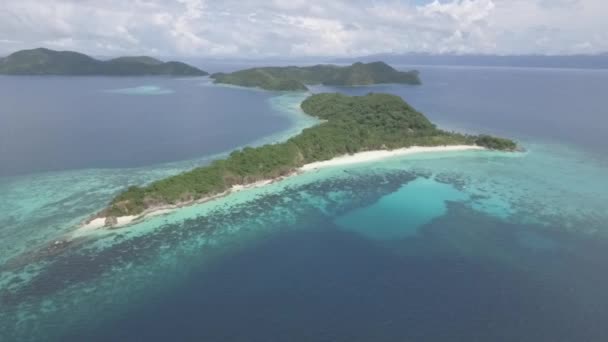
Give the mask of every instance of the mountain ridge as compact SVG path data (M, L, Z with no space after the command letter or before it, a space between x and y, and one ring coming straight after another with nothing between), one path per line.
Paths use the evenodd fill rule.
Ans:
M120 57L105 61L99 60L82 53L73 51L60 51L43 48L36 48L27 50L20 50L0 59L0 74L17 75L67 75L71 76L82 75L133 76L150 76L155 75L178 76L204 76L209 74L205 71L181 62L174 61L164 62L149 56L130 56Z
M355 86L388 83L396 83L417 85L421 84L418 71L399 71L380 60L368 63L356 62L349 66L342 66L327 64L320 64L302 67L295 66L277 67L256 67L237 71L230 73L216 73L211 75L215 83L228 84L247 87L256 87L268 90L281 91L308 91L307 85L313 85L320 84L334 86Z

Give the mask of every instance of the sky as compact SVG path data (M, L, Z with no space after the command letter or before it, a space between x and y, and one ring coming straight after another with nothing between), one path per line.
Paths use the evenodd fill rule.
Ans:
M590 54L608 51L608 0L333 0L0 0L0 55L26 48L43 47L64 50L75 50L99 56L138 54L165 56L256 58L261 57L348 56L390 53L521 54Z

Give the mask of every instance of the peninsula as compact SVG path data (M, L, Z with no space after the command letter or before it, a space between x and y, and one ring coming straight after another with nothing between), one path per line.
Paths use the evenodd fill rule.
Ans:
M96 59L81 53L70 51L57 51L44 48L39 48L28 50L22 50L0 59L0 74L15 75L67 75L71 76L80 75L127 76L145 76L149 75L178 76L204 76L209 74L197 68L184 63L175 61L165 62L147 56L121 57L104 61Z
M278 91L308 91L307 85L314 85L318 84L340 86L356 86L389 83L409 84L416 85L421 84L417 71L402 72L395 69L383 62L372 62L367 64L361 63L355 63L350 66L322 65L303 67L292 66L282 67L261 67L242 70L231 73L216 73L211 75L215 83L226 84L248 87L256 87L267 90Z
M334 93L324 93L310 96L300 104L304 112L323 120L320 124L304 130L298 135L282 143L270 144L255 148L248 147L231 153L227 159L217 160L206 166L154 182L144 187L132 186L112 200L108 207L89 220L89 224L94 221L102 226L122 225L144 215L156 211L209 200L228 193L233 189L256 184L262 184L291 175L301 170L319 167L338 156L337 164L342 163L344 156L362 153L367 160L373 160L373 150L387 156L402 153L437 150L476 149L486 148L509 151L515 150L518 146L511 140L484 135L467 135L440 130L424 116L395 95L373 93L363 96L350 96Z

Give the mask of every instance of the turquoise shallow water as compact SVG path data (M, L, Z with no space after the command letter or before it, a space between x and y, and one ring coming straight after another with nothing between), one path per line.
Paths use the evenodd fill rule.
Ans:
M132 184L143 184L188 170L194 167L207 164L210 160L225 157L230 151L186 161L129 169L93 169L42 173L30 175L0 178L0 224L4 238L0 240L0 263L17 253L22 253L33 247L42 245L60 237L107 203L116 193ZM251 142L252 146L281 141L299 132L304 128L315 124L316 120L301 113L298 104L306 95L285 94L269 99L270 105L285 116L291 123L287 129Z
M558 146L539 146L531 144L527 153L471 152L421 154L369 164L319 170L261 188L248 190L213 202L190 207L148 220L127 229L101 233L93 239L73 240L72 245L55 250L47 247L11 256L2 268L3 304L1 320L12 336L23 338L53 333L59 338L68 332L95 330L95 326L129 313L129 308L141 306L172 291L192 274L247 247L266 240L279 233L325 227L327 220L335 223L336 228L398 249L398 253L421 253L414 248L394 247L396 241L406 241L425 234L435 221L446 216L450 207L456 204L504 224L536 227L534 231L517 232L514 244L526 250L548 252L561 248L558 240L551 236L551 231L571 231L585 235L601 232L608 219L605 206L608 195L597 191L607 185L602 166L590 161L571 164L577 172L563 167L572 160L561 156L565 148ZM495 258L514 268L526 267L505 250L483 248L487 243L482 235L474 240L452 242L462 254L476 258ZM92 197L90 207L102 196L103 192ZM54 233L45 230L37 242ZM571 183L569 177L586 180ZM26 238L16 235L15 242ZM88 210L78 206L83 215ZM574 204L570 198L580 199ZM38 233L30 231L30 238Z
M176 163L130 169L91 169L0 178L0 336L9 341L74 341L191 340L256 341L281 340L384 341L407 340L444 341L540 341L603 340L608 312L604 290L608 285L606 233L608 193L608 162L604 155L580 147L574 142L552 143L542 139L523 139L524 153L477 151L419 154L368 163L323 169L146 220L128 228L74 237L74 225L92 213L128 184L142 184L207 162L224 154ZM255 143L260 144L283 139L316 122L300 114L297 105L304 95L278 95L268 100L290 119L290 128ZM56 239L70 237L69 242L54 244Z
M433 179L425 178L419 178L402 187L394 193L383 197L374 205L351 212L344 216L338 217L335 221L339 226L371 238L388 240L407 237L417 233L418 228L438 217L443 215L447 212L446 202L466 199L466 195L458 190L452 185L440 183ZM408 212L408 215L403 215L403 212Z

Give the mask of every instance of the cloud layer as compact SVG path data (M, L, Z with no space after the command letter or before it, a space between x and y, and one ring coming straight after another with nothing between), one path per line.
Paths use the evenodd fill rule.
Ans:
M221 1L203 0L2 0L0 7L0 55L19 49L41 46L59 49L72 49L99 55L140 54L190 56L227 56L250 57L279 56L331 56L360 55L386 52L475 53L518 54L537 53L550 54L591 53L608 51L608 3L604 0L390 0L225 0Z

